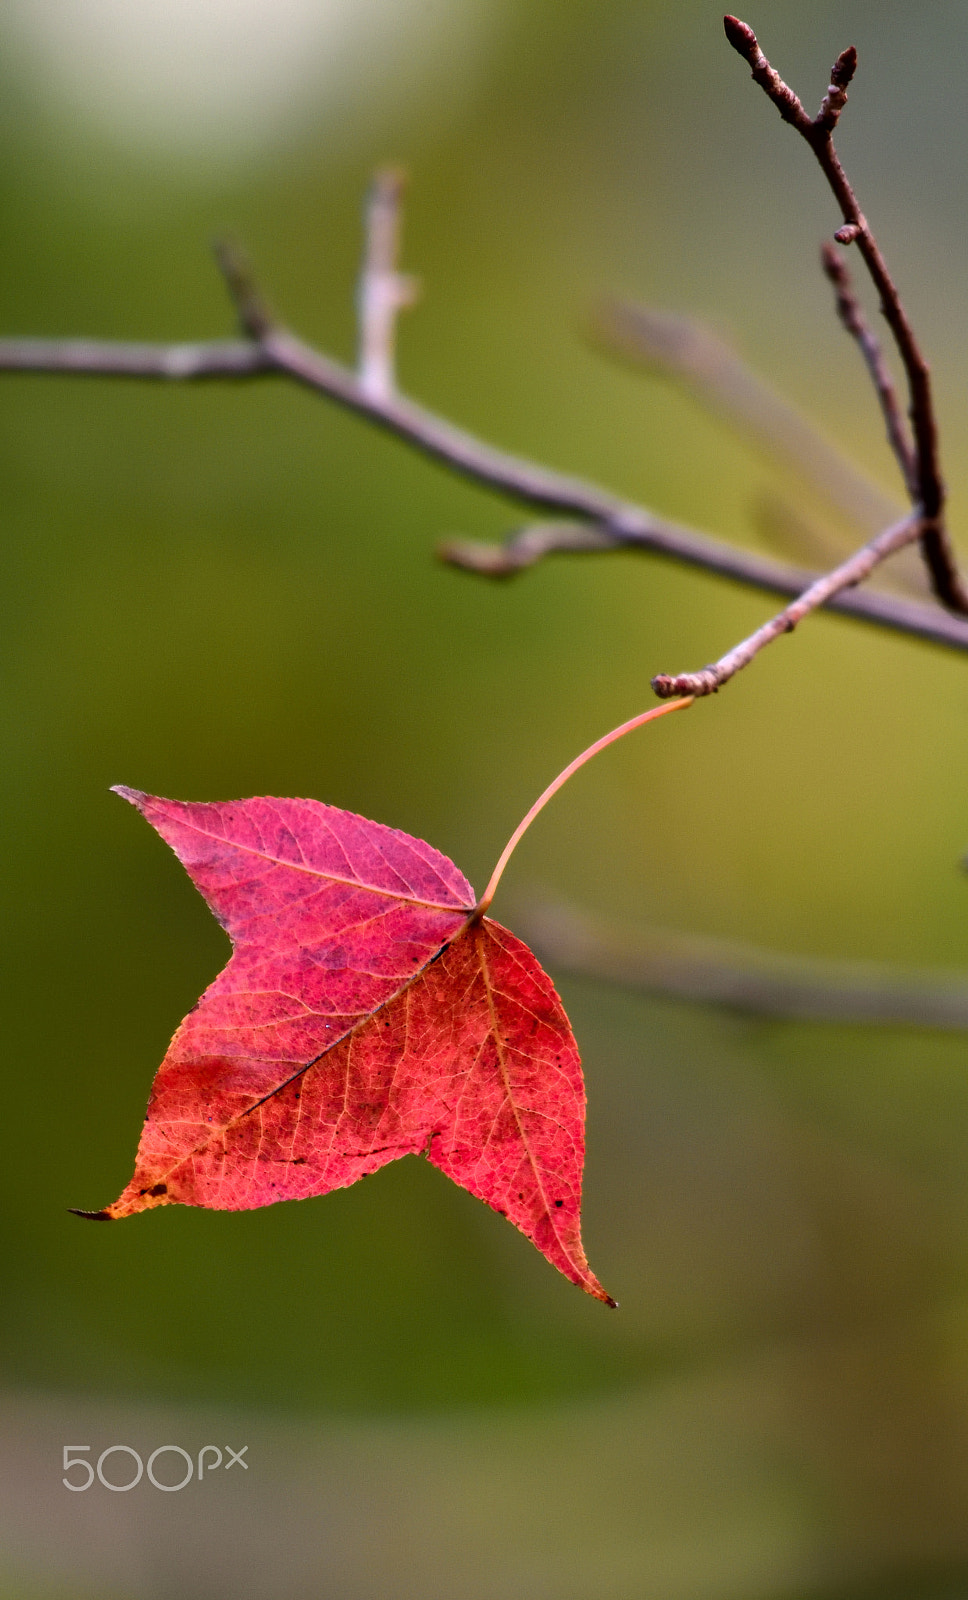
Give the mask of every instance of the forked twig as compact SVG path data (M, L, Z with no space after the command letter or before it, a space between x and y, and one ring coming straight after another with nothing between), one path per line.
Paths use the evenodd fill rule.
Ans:
M854 46L842 52L832 68L830 84L816 118L811 118L792 89L783 81L762 52L752 28L732 15L723 22L729 42L749 63L753 77L781 113L811 147L840 208L844 223L835 236L842 245L856 244L879 295L881 309L894 338L907 378L914 443L914 468L909 486L912 502L922 508L921 548L939 599L952 610L968 614L968 593L963 584L942 522L945 494L938 461L938 441L928 364L913 331L896 286L835 149L832 136L847 98L847 89L858 64Z
M847 99L847 88L856 70L857 54L853 46L841 53L833 67L830 84L816 117L811 118L792 89L783 81L762 52L752 28L732 15L723 21L728 40L749 63L753 77L781 113L810 145L841 207L844 223L835 236L841 245L856 243L880 296L881 308L891 330L907 375L913 444L902 418L893 385L878 344L862 316L846 273L825 253L824 266L836 286L840 318L862 348L887 424L889 438L901 467L913 508L910 518L884 531L827 575L813 583L796 601L711 665L696 672L676 675L658 674L651 682L659 697L690 693L698 696L716 692L766 646L839 591L863 580L883 559L918 539L938 597L950 610L968 614L968 600L943 525L944 489L938 465L937 436L928 366L919 347L895 285L834 148L832 135Z

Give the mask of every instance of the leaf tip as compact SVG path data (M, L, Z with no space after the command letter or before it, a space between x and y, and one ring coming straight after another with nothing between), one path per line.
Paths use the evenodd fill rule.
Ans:
M619 1303L610 1295L593 1275L589 1274L588 1278L584 1281L580 1282L579 1286L587 1293L611 1309L619 1309Z
M77 1208L68 1208L69 1213L85 1220L96 1221L106 1221L115 1220L113 1212L109 1209L103 1209L96 1211L90 1211Z
M147 801L150 797L142 791L123 785L113 785L110 791L120 796L139 809L143 809L143 802Z

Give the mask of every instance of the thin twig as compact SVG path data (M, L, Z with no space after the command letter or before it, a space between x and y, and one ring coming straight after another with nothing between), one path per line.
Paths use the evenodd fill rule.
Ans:
M661 674L652 679L652 688L660 698L685 695L703 696L714 693L754 659L761 649L783 634L792 632L800 621L843 589L861 583L881 561L918 538L922 527L919 512L913 512L875 537L834 570L818 579L791 604L713 664L697 672L673 676Z
M840 54L832 69L831 82L816 118L811 118L792 89L780 78L762 52L752 28L734 16L727 16L723 21L729 42L750 64L752 76L776 106L782 118L796 129L811 147L842 212L843 225L836 236L843 245L856 243L880 298L881 309L893 336L907 376L916 461L910 495L922 514L920 545L938 598L953 611L968 614L968 592L962 583L943 523L945 493L938 460L938 444L929 368L909 321L896 286L837 155L831 136L847 98L846 90L856 70L857 52L852 46Z
M856 341L862 353L877 394L886 426L888 442L898 462L907 489L912 498L916 499L918 488L918 466L915 449L899 403L896 388L878 339L868 324L853 289L850 272L842 256L828 240L821 246L821 260L823 269L834 288L837 313L845 329Z
M249 258L236 241L224 238L214 244L215 259L237 312L241 329L255 343L261 341L276 325L277 321L255 280Z
M729 343L697 319L612 299L599 306L592 331L609 350L680 383L704 408L733 428L765 455L793 471L830 505L855 523L861 533L874 534L898 516L901 507L845 456L795 407L747 365Z
M365 250L357 297L359 332L358 374L362 388L375 399L386 399L395 392L395 338L397 313L402 309L413 304L418 294L417 280L396 271L401 227L401 208L406 179L402 169L386 168L377 173L367 198Z
M937 441L928 370L889 273L834 150L831 135L846 101L846 90L856 68L856 50L844 50L832 69L831 83L816 118L810 118L792 89L780 78L761 51L751 28L733 16L724 18L728 41L749 61L753 76L786 120L809 142L842 208L845 225L836 235L841 244L857 243L881 297L881 305L900 352L908 378L914 446L910 444L880 350L862 318L846 274L824 263L836 286L841 317L864 351L914 507L910 516L882 532L843 563L808 587L795 601L718 660L697 672L653 677L652 688L662 698L687 694L699 696L716 692L773 640L793 630L801 619L844 589L860 583L885 558L918 538L938 596L951 610L968 613L968 600L947 546L942 520L944 493L937 462Z
M565 972L638 990L724 1007L747 1014L819 1022L913 1026L951 1031L968 1031L968 983L956 972L899 969L873 962L840 962L779 954L754 947L665 929L620 926L556 902L515 898L513 922L543 960Z
M591 523L543 522L528 524L510 532L500 544L464 539L444 540L437 548L438 557L449 564L489 577L510 577L534 565L551 553L592 553L616 548L616 539L604 528Z

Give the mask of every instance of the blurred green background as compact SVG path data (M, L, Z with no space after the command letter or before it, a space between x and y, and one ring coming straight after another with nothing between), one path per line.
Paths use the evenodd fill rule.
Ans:
M119 782L186 799L308 793L428 838L481 886L509 832L544 783L589 740L649 704L652 673L701 666L769 613L770 600L632 554L555 561L496 587L433 560L441 536L501 537L519 510L456 480L320 400L278 382L198 388L6 377L1 382L5 1074L3 1415L7 1590L17 1596L297 1596L794 1600L968 1595L968 1060L961 1036L757 1020L559 977L585 1059L590 1111L584 1235L593 1267L622 1304L616 1315L573 1291L503 1222L417 1160L325 1199L235 1216L168 1208L110 1229L84 1227L65 1208L104 1205L127 1180L151 1078L177 1022L226 959L226 941L167 850L107 788ZM401 322L400 377L405 390L483 436L751 546L763 493L801 493L679 394L602 356L586 337L591 304L602 290L709 317L887 488L895 487L876 408L816 266L817 242L836 222L818 174L724 43L719 10L705 0L459 0L363 7L318 3L222 6L226 81L201 48L188 89L192 8L128 4L126 57L111 0L17 1L0 23L0 326L5 332L186 340L229 333L233 319L206 249L226 229L243 239L278 310L304 338L349 359L362 197L374 165L392 157L410 168L403 264L423 279L423 302ZM494 911L508 920L539 891L619 921L736 938L789 953L950 968L968 966L966 662L823 618L769 652L724 695L612 749L555 801L518 852ZM954 1L775 1L747 18L810 106L848 41L862 53L839 143L935 366L956 538L968 513L966 9ZM60 1448L81 1430L92 1447L249 1438L252 1470L168 1496L63 1490Z

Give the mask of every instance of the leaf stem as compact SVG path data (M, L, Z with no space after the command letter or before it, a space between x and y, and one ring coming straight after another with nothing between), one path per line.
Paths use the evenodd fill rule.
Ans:
M489 908L509 859L526 831L547 803L582 766L603 750L627 734L666 713L684 709L692 704L695 696L688 695L645 711L615 728L588 747L565 767L536 800L512 834L495 867L488 884L474 911L474 918L479 920Z

